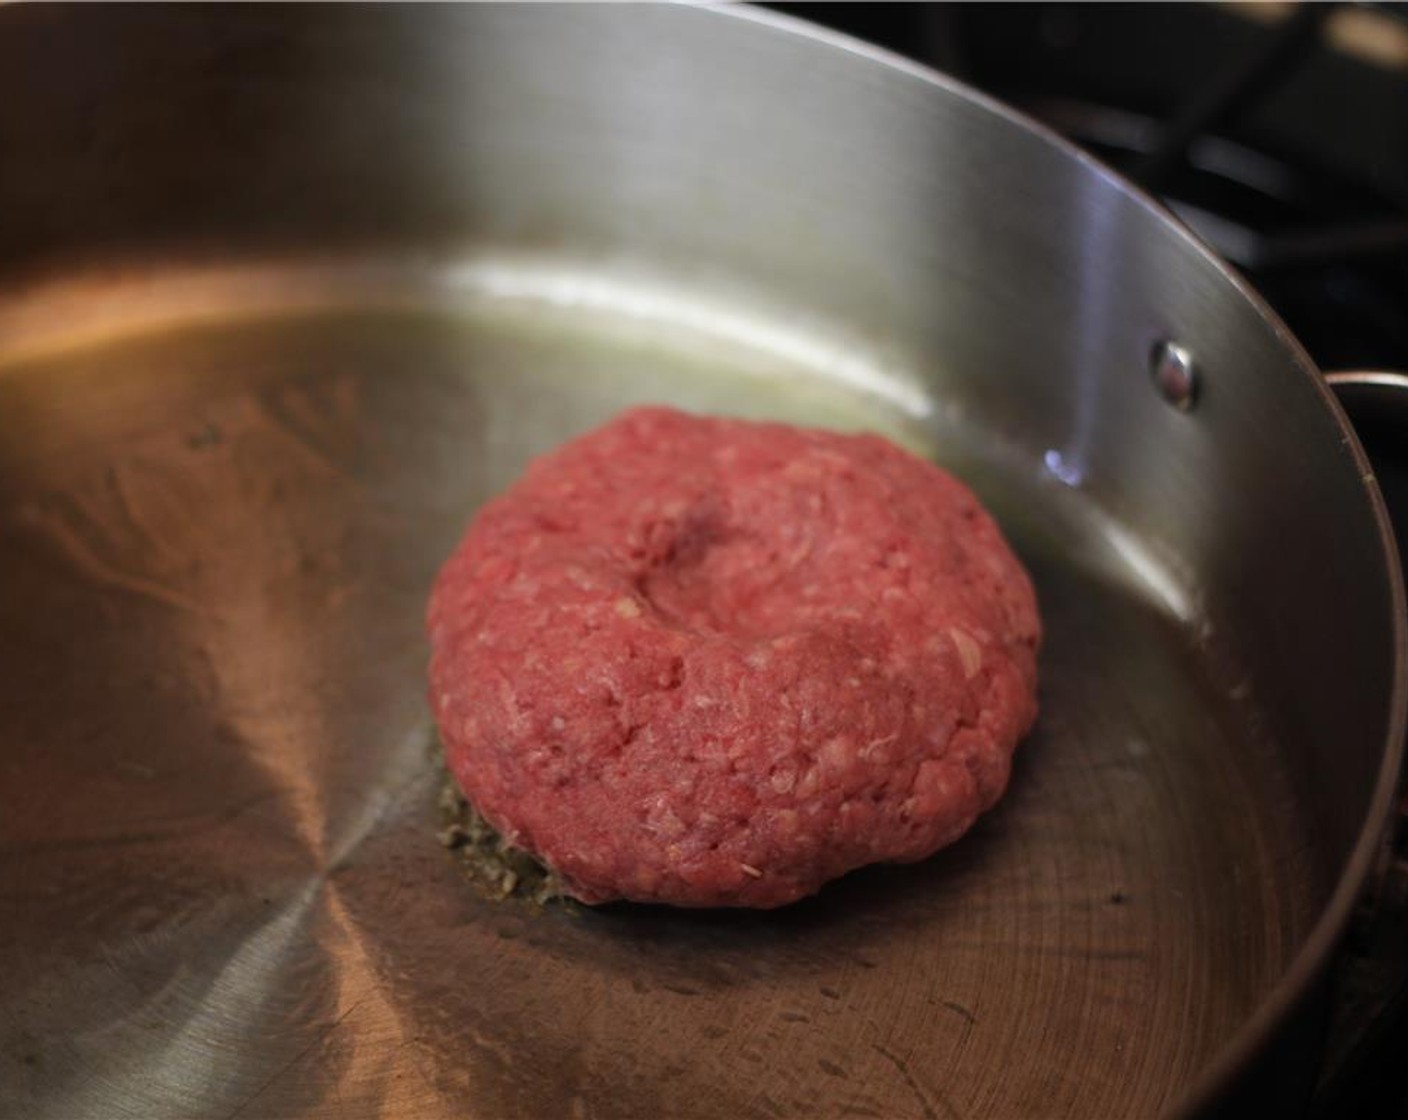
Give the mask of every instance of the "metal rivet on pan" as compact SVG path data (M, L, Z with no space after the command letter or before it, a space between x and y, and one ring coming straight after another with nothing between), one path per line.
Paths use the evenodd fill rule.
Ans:
M1191 351L1171 341L1162 341L1154 346L1150 358L1150 369L1155 382L1165 400L1182 411L1189 411L1195 406L1199 381Z

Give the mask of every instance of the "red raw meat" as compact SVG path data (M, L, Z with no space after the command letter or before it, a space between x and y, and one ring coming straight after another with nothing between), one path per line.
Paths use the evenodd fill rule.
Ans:
M881 439L649 409L631 411L537 460L511 489L483 508L438 577L429 607L431 697L451 771L474 806L513 843L539 856L586 903L624 898L691 906L771 907L789 903L865 863L918 861L961 836L1006 788L1014 746L1034 720L1039 623L1032 583L970 490L938 468Z

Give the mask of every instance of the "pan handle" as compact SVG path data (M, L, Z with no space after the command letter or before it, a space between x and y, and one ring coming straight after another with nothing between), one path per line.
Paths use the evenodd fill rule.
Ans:
M1353 1034L1326 1063L1309 1114L1310 1120L1332 1120L1349 1115L1369 1115L1378 1090L1388 1088L1400 1075L1403 1048L1408 1036L1408 773L1400 774L1398 810L1380 849L1380 863L1370 877L1368 890L1349 932L1348 952L1339 965L1337 1006L1355 1010L1344 1022L1359 1022ZM1354 370L1325 374L1366 449L1403 549L1408 550L1408 406L1408 373L1380 370Z
M1408 441L1403 438L1408 429L1408 373L1388 370L1350 370L1325 373L1325 381L1334 391L1369 454L1399 542L1401 559L1408 559L1408 510ZM1373 877L1373 906L1386 905L1398 913L1408 912L1408 772L1400 776L1398 813L1386 841L1380 873Z
M1408 373L1388 370L1350 370L1329 372L1324 375L1327 383L1334 391L1356 427L1364 420L1377 423L1408 424ZM1408 541L1408 526L1403 526L1401 535Z

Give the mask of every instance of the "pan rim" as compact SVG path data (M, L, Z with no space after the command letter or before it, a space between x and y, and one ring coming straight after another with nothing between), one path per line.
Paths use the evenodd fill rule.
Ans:
M1361 490L1375 524L1391 610L1392 675L1386 736L1368 809L1344 868L1319 915L1282 977L1204 1069L1196 1075L1167 1113L1175 1117L1203 1113L1254 1063L1322 976L1346 930L1391 826L1408 737L1408 605L1398 547L1385 503L1362 444L1322 372L1295 335L1246 279L1155 197L1045 125L965 83L887 49L787 14L751 6L692 3L683 5L722 18L737 19L854 55L972 103L1012 127L1023 130L1099 177L1165 227L1236 291L1270 328L1300 378L1308 383L1332 418L1358 470Z

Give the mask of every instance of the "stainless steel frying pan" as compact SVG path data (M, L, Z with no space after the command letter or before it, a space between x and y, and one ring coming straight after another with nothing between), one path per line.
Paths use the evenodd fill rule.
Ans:
M1377 492L1352 433L1302 350L1245 286L1146 199L1049 135L961 87L851 43L752 12L644 7L240 7L0 8L0 1114L21 1116L915 1117L1139 1115L1204 1106L1229 1087L1313 986L1364 882L1389 814L1406 713L1403 592ZM432 576L473 510L538 452L637 400L886 432L959 471L989 501L1033 571L1048 625L1040 725L1021 750L1009 797L963 842L919 867L865 871L784 912L756 915L494 904L469 889L434 837L439 774L424 692L423 602Z

